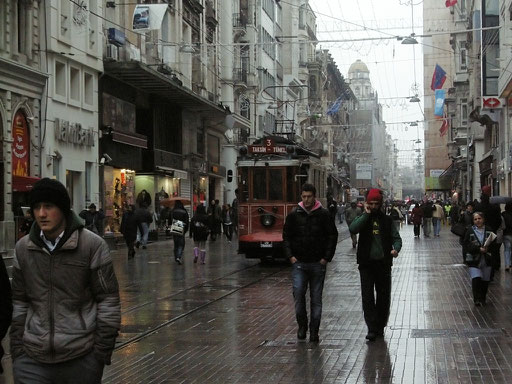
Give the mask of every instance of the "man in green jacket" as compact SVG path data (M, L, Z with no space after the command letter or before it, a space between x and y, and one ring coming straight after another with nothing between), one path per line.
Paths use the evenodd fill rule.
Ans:
M359 242L357 252L357 261L359 268L361 283L362 302L365 321L368 328L367 340L373 341L378 337L382 336L389 317L391 298L391 269L393 262L393 258L397 257L402 245L402 241L397 229L391 217L385 215L382 211L382 192L378 189L371 189L368 193L363 214L354 219L348 230L353 234L359 233Z
M66 189L60 182L45 177L35 184L30 194L30 205L35 221L29 233L16 244L13 262L13 318L10 332L14 379L16 383L61 383L94 384L101 383L104 365L109 364L120 325L120 303L118 286L108 246L102 238L85 228L81 220L70 208L70 199Z

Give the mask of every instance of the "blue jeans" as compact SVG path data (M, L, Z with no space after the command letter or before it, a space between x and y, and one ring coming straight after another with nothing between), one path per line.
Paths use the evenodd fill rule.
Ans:
M310 296L310 300L311 316L309 326L310 330L318 332L322 311L322 295L326 270L326 266L319 262L307 263L297 261L292 266L293 294L295 303L296 320L300 327L307 325L308 319L306 305L306 294L309 284Z
M174 255L175 259L181 259L182 257L185 245L185 236L177 235L173 235L174 245Z
M441 228L441 219L439 218L433 217L432 220L434 236L439 236Z
M144 222L141 224L143 231L142 235L138 229L137 232L137 237L136 241L141 243L143 246L147 245L149 230L149 224Z

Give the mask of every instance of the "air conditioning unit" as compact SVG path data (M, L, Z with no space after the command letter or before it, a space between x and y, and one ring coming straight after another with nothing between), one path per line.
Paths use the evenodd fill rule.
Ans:
M111 61L118 61L119 54L118 49L118 47L112 44L107 44L106 51L105 59Z

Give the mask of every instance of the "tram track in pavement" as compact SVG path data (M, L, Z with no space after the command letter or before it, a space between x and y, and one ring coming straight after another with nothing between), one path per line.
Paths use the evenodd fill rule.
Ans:
M189 293L197 294L202 289L209 291L215 287L215 283L244 272L258 268L263 268L269 272L262 271L260 275L246 283L241 285L237 285L233 284L232 289L226 289L227 292L213 299L206 299L195 307L183 312L144 331L124 341L117 343L114 350L120 350L140 341L158 332L159 330L209 306L216 303L237 292L275 276L290 268L286 262L281 264L275 263L270 266L258 263L253 265L232 271L224 275L183 289L176 293L159 298L155 300L150 300L140 304L131 307L122 312L122 315L131 314L148 306L159 302L172 301ZM345 227L346 231L341 230L338 239L338 243L350 237L348 232L348 228ZM202 297L208 297L208 295L199 295Z

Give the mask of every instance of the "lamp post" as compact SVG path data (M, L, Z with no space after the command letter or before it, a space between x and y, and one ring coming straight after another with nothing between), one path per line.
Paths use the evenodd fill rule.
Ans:
M469 146L470 140L471 127L472 126L468 125L466 139L466 164L467 168L466 183L466 202L469 202L471 199L471 171L469 151L470 145Z

